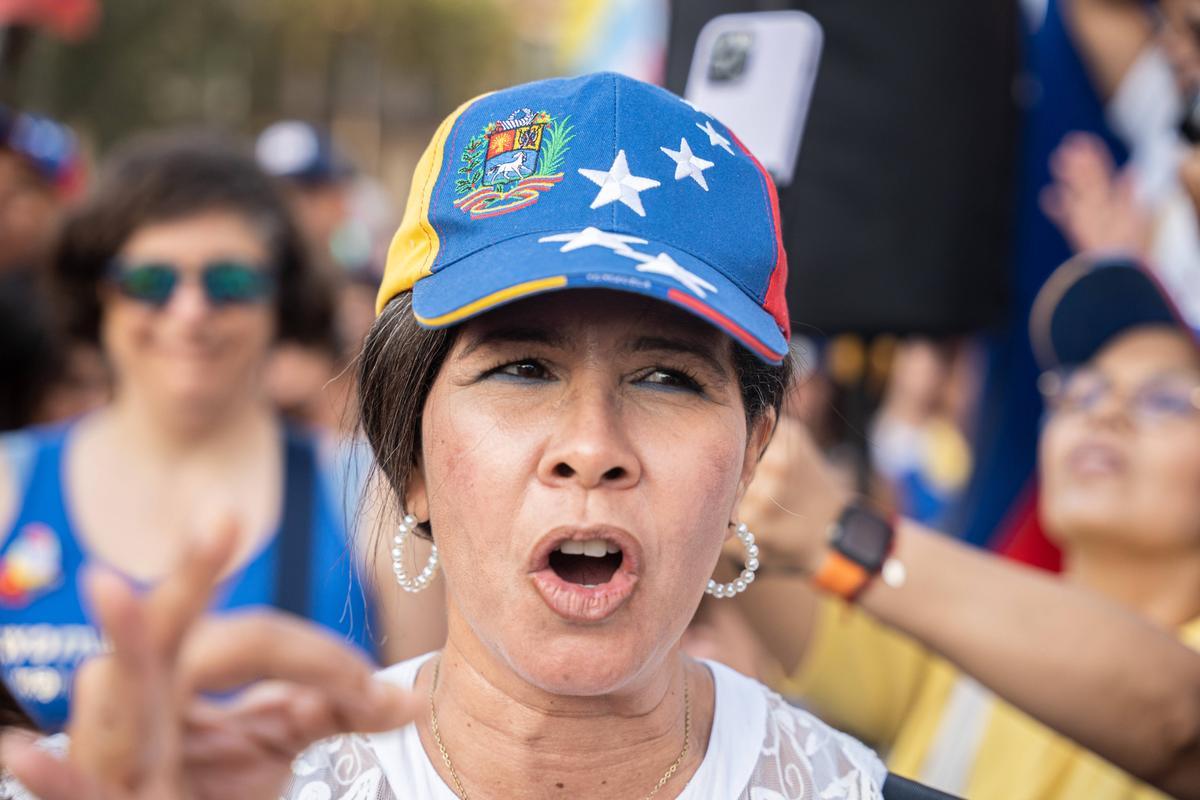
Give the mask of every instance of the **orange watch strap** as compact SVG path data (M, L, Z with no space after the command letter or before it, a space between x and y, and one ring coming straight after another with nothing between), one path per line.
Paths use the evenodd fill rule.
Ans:
M813 577L813 583L820 589L852 602L873 576L861 565L847 557L839 551L830 549L820 567Z

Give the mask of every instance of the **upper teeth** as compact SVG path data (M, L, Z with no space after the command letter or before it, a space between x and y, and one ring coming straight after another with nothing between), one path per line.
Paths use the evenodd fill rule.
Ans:
M620 548L614 544L603 539L590 539L588 540L569 540L562 542L558 548L563 554L578 555L585 555L591 557L603 557L607 554L620 553Z

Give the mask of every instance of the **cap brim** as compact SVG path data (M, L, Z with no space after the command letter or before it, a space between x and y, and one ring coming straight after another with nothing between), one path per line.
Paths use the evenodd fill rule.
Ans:
M1191 336L1200 349L1200 340L1195 329L1188 325L1167 292L1150 273L1133 260L1121 258L1096 261L1081 256L1069 260L1055 271L1042 289L1034 303L1030 320L1031 337L1036 356L1043 368L1081 364L1089 360L1114 337L1133 327L1160 324L1176 326Z
M429 328L449 327L506 304L540 293L570 289L597 288L644 295L667 302L709 322L765 362L779 365L787 355L787 341L772 316L747 292L708 264L674 247L641 239L630 245L639 253L665 254L652 261L645 256L635 258L618 247L598 245L572 247L571 243L548 232L507 239L441 268L416 282L413 291L413 307L418 323Z

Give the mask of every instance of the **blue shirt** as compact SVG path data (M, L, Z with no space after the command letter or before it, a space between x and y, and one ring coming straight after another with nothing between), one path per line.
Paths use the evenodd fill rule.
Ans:
M46 732L60 731L68 717L71 685L75 671L82 662L106 648L80 590L80 569L93 559L81 547L63 488L65 447L69 446L73 424L66 424L12 435L25 441L8 442L11 453L25 452L27 478L19 511L0 548L0 664L6 684L40 727ZM369 651L369 603L360 577L356 556L348 544L340 510L328 488L331 477L318 464L315 477L319 490L312 493L307 616ZM276 597L281 533L279 529L254 557L219 587L213 605L218 610L271 605ZM316 453L310 435L288 429L280 446L299 440Z

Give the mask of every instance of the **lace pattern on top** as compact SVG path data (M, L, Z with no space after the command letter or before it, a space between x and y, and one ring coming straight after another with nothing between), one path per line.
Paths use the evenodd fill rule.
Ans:
M875 753L853 738L830 727L812 715L791 705L776 693L770 692L768 698L767 724L759 758L749 782L737 800L797 800L815 798L822 800L868 800L881 797L881 788L886 772Z
M752 773L740 793L733 795L739 800L879 800L887 770L873 752L853 738L839 732L761 686L767 705L766 722ZM427 796L416 796L414 787L390 786L374 747L364 735L346 735L323 740L309 748L292 763L292 779L278 800L432 800ZM0 776L0 800L37 800L8 775ZM711 792L725 790L720 787L689 785L680 796L694 800L718 800ZM66 752L67 737L59 735L43 741L43 745L60 755ZM728 753L710 752L709 757L721 758Z
M881 797L881 786L887 771L874 753L858 741L834 729L775 694L768 692L767 722L758 759L749 781L736 800L875 800ZM279 800L426 800L406 793L403 787L390 788L372 746L364 737L346 735L317 744L295 761L293 783Z
M292 763L293 778L289 787L281 796L280 800L398 800L385 778L382 768L368 741L360 735L347 735L325 740L312 746Z

